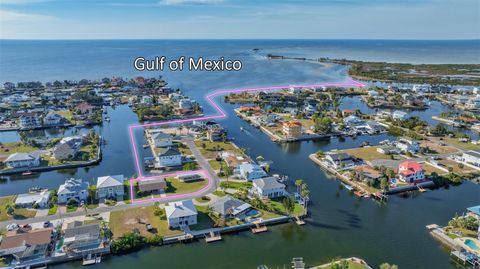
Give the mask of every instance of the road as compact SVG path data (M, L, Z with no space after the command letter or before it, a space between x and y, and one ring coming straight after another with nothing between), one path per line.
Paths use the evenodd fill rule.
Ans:
M195 145L192 138L183 138L182 141L187 144L199 165L203 169L208 173L213 182L210 187L199 193L192 194L191 196L179 198L177 197L166 197L162 198L161 203L165 203L188 199L192 199L206 195L213 192L219 185L220 179L207 161ZM12 223L16 223L20 225L25 224L35 223L58 220L73 217L77 217L85 215L85 211L80 209L78 211L69 213L58 213L54 215L41 216L27 219L17 219L0 222L0 229L3 228ZM120 210L144 207L154 204L157 201L150 201L146 202L141 202L126 204L118 204L114 206L98 207L94 209L88 209L86 214L97 214Z

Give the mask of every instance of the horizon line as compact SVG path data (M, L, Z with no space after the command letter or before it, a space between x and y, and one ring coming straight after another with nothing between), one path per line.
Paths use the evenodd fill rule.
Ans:
M476 38L4 38L0 37L0 41L130 41L134 40L147 41L206 41L210 40L223 41L221 40L230 41L271 41L281 40L290 41L319 41L323 40L328 41L480 41L480 37Z

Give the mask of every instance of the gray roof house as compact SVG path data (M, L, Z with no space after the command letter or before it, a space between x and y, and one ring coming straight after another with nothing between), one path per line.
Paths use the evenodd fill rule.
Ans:
M28 153L12 153L4 162L8 167L13 168L35 167L39 166L40 164L40 158L38 154Z
M176 148L170 147L166 147L168 148L160 148L158 158L159 165L162 167L180 166L182 163L182 157L180 151Z
M198 216L197 210L194 205L192 200L186 200L170 203L165 207L166 215L169 227L174 228L180 227L181 228L190 225L195 225L197 222L197 214Z
M53 157L58 160L64 160L74 158L77 152L77 149L74 148L67 143L60 143L56 145L52 151Z
M66 204L71 198L77 202L84 201L88 198L89 194L88 193L89 183L85 182L81 179L70 178L66 180L64 184L60 185L57 192L58 196L58 204Z
M111 176L106 176L98 177L96 186L97 192L97 199L112 198L123 198L124 194L124 187L123 182L124 184L125 179L123 175L115 175Z
M94 224L84 224L79 221L75 221L71 223L68 223L67 228L64 232L64 238L63 251L69 255L73 255L81 253L87 253L103 247L103 242L102 237L100 231L100 226L98 223Z
M219 215L225 217L223 218L237 217L237 216L251 208L251 205L240 200L227 195L218 199L218 200L211 205L212 210Z
M27 193L23 194L19 194L15 200L15 205L21 207L31 207L35 205L35 204L39 206L40 208L44 208L48 206L48 204L50 196L50 191L46 190L41 190L43 191Z
M154 144L155 147L169 147L173 145L172 139L171 135L158 131L156 132L152 131L150 136L153 144Z
M288 194L285 189L286 186L278 181L275 177L265 177L267 178L262 178L253 180L253 187L252 185L251 193L260 197L264 197L273 198L282 197Z

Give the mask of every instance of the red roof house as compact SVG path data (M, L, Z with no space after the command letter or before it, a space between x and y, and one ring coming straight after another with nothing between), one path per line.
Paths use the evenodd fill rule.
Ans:
M399 173L399 179L406 182L412 183L421 181L425 180L425 175L424 171L420 163L409 161L407 161L400 164L398 169Z

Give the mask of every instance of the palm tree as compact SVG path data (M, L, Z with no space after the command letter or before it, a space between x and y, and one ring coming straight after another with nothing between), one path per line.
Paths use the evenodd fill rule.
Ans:
M295 181L295 185L297 188L297 193L301 194L300 193L300 191L301 187L304 183L303 179L298 179Z
M302 187L301 196L303 197L304 201L304 211L306 215L308 211L308 204L310 192L308 188L307 184L303 184Z

